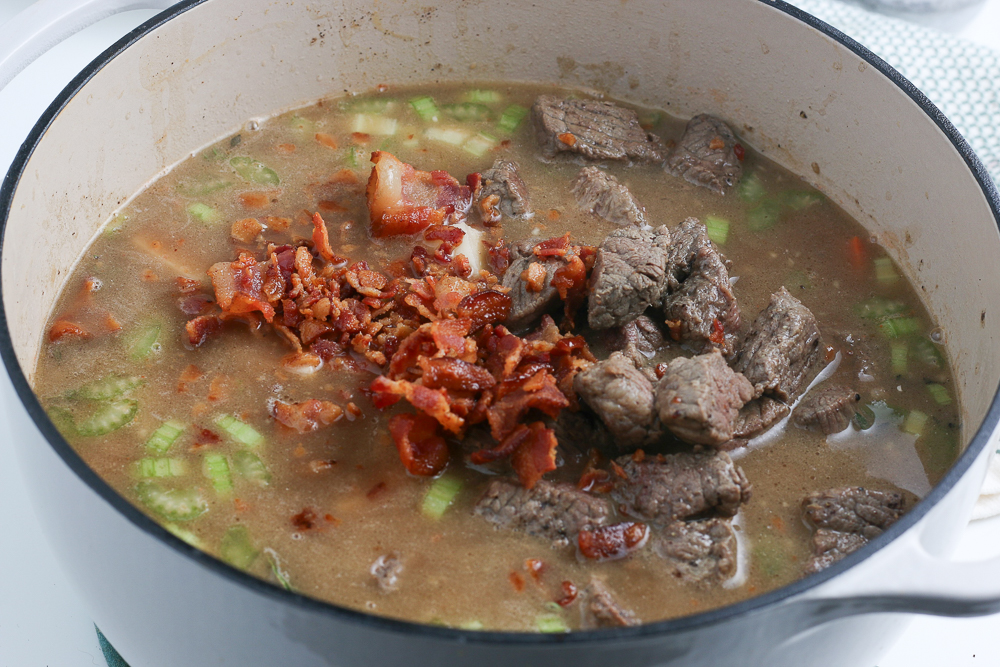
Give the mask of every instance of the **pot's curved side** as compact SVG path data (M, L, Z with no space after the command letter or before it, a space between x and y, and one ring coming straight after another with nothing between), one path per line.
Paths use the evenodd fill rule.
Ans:
M1000 240L995 217L996 193L970 174L956 134L952 136L909 95L858 53L766 2L727 0L711 4L682 0L530 6L447 1L430 10L412 1L383 6L354 0L331 6L273 1L249 10L238 0L187 1L89 79L80 79L35 129L0 195L0 209L8 207L0 280L9 339L0 334L0 349L29 414L19 404L10 411L37 437L17 444L36 502L57 552L93 607L94 618L127 659L141 665L214 664L607 664L804 664L812 627L823 620L866 636L891 636L898 618L835 619L857 610L825 599L839 580L856 582L845 594L863 591L865 558L903 557L892 539L922 519L935 554L946 555L968 513L986 464L981 452L998 415L990 413L1000 376L1000 346L979 304L1000 304ZM928 305L948 334L961 391L970 450L933 495L873 545L824 573L771 594L715 612L618 632L548 637L450 631L379 619L279 591L189 548L131 507L91 472L58 434L25 384L32 374L44 324L60 285L102 223L151 177L249 119L326 95L383 83L474 77L527 79L596 86L620 97L661 104L681 116L706 111L729 118L749 142L786 165L800 168L836 201L871 225L923 291ZM858 639L831 643L823 664L855 665L870 659L881 645ZM957 266L977 266L975 277L952 270Z

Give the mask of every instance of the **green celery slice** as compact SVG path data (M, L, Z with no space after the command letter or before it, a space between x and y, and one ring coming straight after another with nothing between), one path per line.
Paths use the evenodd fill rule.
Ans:
M390 110L395 104L394 98L369 98L371 97L345 101L341 103L341 109L345 111L361 114L383 114Z
M902 426L902 430L907 433L920 437L923 433L929 418L928 415L918 410L914 409L907 414Z
M724 245L727 240L730 227L730 223L725 219L715 216L708 215L705 219L705 224L708 236L716 245Z
M760 179L754 172L744 176L737 187L737 194L743 200L751 203L759 201L766 195L766 191Z
M556 614L543 614L536 617L536 626L539 632L544 633L564 633L569 631L562 617Z
M145 478L172 477L183 476L186 472L186 462L180 459L163 457L146 457L139 460L136 465L138 476Z
M461 480L455 477L443 475L432 482L422 502L422 512L427 518L440 519L456 497L462 486Z
M123 399L102 405L93 413L82 421L76 424L76 431L80 436L91 437L104 435L124 426L133 420L138 410L138 402L133 399Z
M223 560L237 568L245 570L251 566L260 553L253 546L247 527L240 525L234 525L229 528L223 536L220 543L220 555Z
M428 127L424 133L426 138L432 140L456 146L461 146L469 136L469 132L467 130L456 128Z
M920 323L916 318L908 317L893 317L885 320L879 324L879 329L888 339L894 339L916 333L920 328Z
M797 211L807 208L823 201L824 197L819 192L806 190L791 190L780 193L778 196L779 201L785 206Z
M176 440L187 427L187 425L176 420L168 420L155 430L145 444L146 449L154 453L161 454L167 452Z
M49 406L46 410L49 417L60 433L65 437L76 435L77 432L74 418L71 412L64 408L59 406Z
M781 205L770 199L765 199L747 212L746 217L747 227L752 231L762 231L774 226L779 220L781 213Z
M944 366L944 357L936 345L928 338L919 337L913 341L914 356L918 361L927 365L939 368Z
M908 308L906 304L901 301L893 300L880 296L876 296L857 304L854 309L857 315L863 319L878 320L905 312Z
M197 489L189 488L173 489L167 490L155 482L149 481L139 482L136 490L140 501L152 511L168 521L190 521L205 513L208 509L208 505Z
M456 626L460 629L465 630L476 631L480 631L485 629L483 622L478 620L472 619L474 620L465 621Z
M315 122L297 115L293 115L288 121L288 127L292 134L299 139L303 139L312 138L316 132L316 126Z
M271 478L270 473L265 465L258 456L251 452L244 450L240 450L233 454L233 466L240 475L263 486L269 485Z
M216 425L222 429L231 437L239 443L247 447L256 448L264 441L264 436L251 426L231 415L223 414L218 417L215 421Z
M203 474L210 480L215 491L221 495L225 495L231 492L233 488L230 470L228 461L225 455L214 453L204 455L203 462Z
M475 103L467 102L465 103L447 104L442 106L442 110L451 117L461 122L482 122L492 120L492 111L486 105Z
M357 114L353 117L352 126L352 132L372 135L385 136L390 136L395 134L398 128L398 123L396 119L382 116L365 114Z
M950 405L952 402L952 398L949 391L944 385L937 383L932 383L927 385L927 389L936 403L943 406Z
M203 549L203 542L192 532L171 523L167 523L162 526L174 535L183 541L196 548Z
M264 553L273 575L274 575L280 585L286 590L290 591L295 590L290 581L290 577L286 570L282 568L280 557L274 549L268 547L263 550Z
M504 109L497 123L498 128L505 133L513 133L521 124L528 114L529 110L522 106L514 104Z
M905 375L908 367L908 357L909 347L906 342L898 341L893 341L891 345L891 365L893 372L897 375Z
M434 122L438 120L439 111L432 97L428 96L422 96L411 99L409 102L411 106L421 119L427 122Z
M496 138L486 133L480 132L475 135L471 138L463 145L463 149L473 155L478 157L493 149L498 143Z
M158 342L162 327L159 321L148 325L137 334L131 337L131 341L129 355L132 359L137 360L146 359L152 352L158 352L161 348L160 342Z
M265 185L280 185L280 178L276 172L262 163L249 157L235 157L230 160L230 164L237 173L244 179L254 183Z
M874 260L877 281L884 284L892 284L897 282L900 277L895 268L890 258L886 257L882 257Z
M498 91L492 90L484 90L474 89L466 92L463 96L466 102L484 104L494 104L499 103L502 99L502 95Z
M213 224L221 220L221 214L218 210L200 202L195 202L188 205L186 209L188 214L199 221L206 224Z
M113 399L128 393L142 385L145 381L140 377L133 376L129 377L118 375L110 375L71 391L66 394L66 398L103 401Z

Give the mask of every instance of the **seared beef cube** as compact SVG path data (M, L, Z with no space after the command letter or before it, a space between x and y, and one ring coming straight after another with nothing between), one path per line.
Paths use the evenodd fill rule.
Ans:
M790 409L786 404L766 396L762 396L746 403L740 411L734 425L733 437L735 441L728 449L745 444L749 440L763 433L773 425L789 414Z
M474 512L499 528L517 530L553 541L553 546L564 546L575 541L580 530L590 530L607 524L610 512L606 501L565 484L555 484L542 479L531 489L526 489L518 484L504 479L498 479L491 482L475 507Z
M674 576L687 582L694 583L700 582L713 583L728 579L735 574L737 567L737 541L730 521L716 518L687 522L676 522L667 526L653 545L654 552L671 563Z
M628 513L644 521L664 525L689 517L713 512L725 516L734 516L741 505L750 499L752 488L741 468L735 466L729 456L723 452L698 452L673 454L664 456L647 456L638 461L632 456L620 457L617 462L625 476L617 481L611 497Z
M476 204L483 215L484 221L499 222L498 217L487 215L487 210L497 211L505 217L512 218L532 214L527 188L519 174L519 165L515 162L497 158L490 169L484 171L480 174L481 186L476 193Z
M384 592L390 592L396 589L399 576L403 569L403 564L397 553L385 554L376 559L370 568L370 572L377 586Z
M754 385L756 396L766 393L787 402L794 398L819 356L820 334L815 315L782 286L778 291L772 294L768 307L759 314L735 356L733 363L734 370L742 373Z
M608 347L613 351L619 351L640 367L650 360L663 345L664 341L662 332L654 321L645 315L641 315L622 326L609 330L608 341Z
M708 353L691 358L680 357L671 361L656 387L656 410L662 424L676 436L688 442L716 446L733 439L734 424L743 405L753 397L753 387L743 376L729 368L718 349Z
M538 140L544 153L551 157L560 152L574 152L591 159L634 160L660 163L664 158L663 149L658 137L644 131L640 126L636 112L605 101L577 99L564 99L549 95L542 95L537 98L531 110Z
M513 330L525 329L544 314L554 308L559 301L559 292L551 283L557 269L564 265L564 260L559 257L540 258L534 255L533 248L537 243L529 240L509 245L511 263L503 277L502 284L508 289L512 302L510 312L506 321L507 326ZM542 289L534 291L533 286L523 279L521 275L528 271L529 276L533 270L544 271L544 278L539 285Z
M602 580L592 576L589 584L581 594L581 606L582 616L581 625L583 629L592 629L630 626L639 624L639 620L633 612L620 605Z
M854 533L847 533L826 529L818 529L813 536L812 546L814 554L806 564L806 573L815 573L825 568L865 545L869 541L864 537Z
M853 389L840 385L835 385L815 390L809 393L796 408L791 419L799 427L820 431L825 434L837 433L847 428L855 414L855 407L861 401L861 396Z
M737 184L742 174L742 165L736 154L734 147L738 142L731 129L720 119L705 114L696 116L690 120L681 139L668 156L666 165L671 174L682 178L695 185L705 187L720 194L725 194L727 190Z
M869 539L876 537L897 520L904 513L904 499L900 494L875 491L859 487L848 487L818 492L806 497L803 502L803 509L806 520L815 527L857 534Z
M670 233L664 225L655 230L630 227L613 231L599 246L591 278L591 289L588 301L588 322L593 329L603 329L623 325L641 315L647 308L660 302L665 285L667 260L670 244Z
M610 433L619 452L626 452L658 439L661 434L654 407L654 388L648 378L636 368L633 362L617 351L606 360L599 361L576 375L574 379L574 388L578 395L601 419Z
M580 208L616 224L624 226L646 226L645 208L635 199L627 187L612 176L594 165L582 169L574 183L572 191Z
M674 231L667 264L667 292L662 304L667 326L674 340L689 343L699 352L717 347L725 354L731 353L734 337L740 326L740 310L732 289L726 261L708 237L704 225L694 218L688 218Z

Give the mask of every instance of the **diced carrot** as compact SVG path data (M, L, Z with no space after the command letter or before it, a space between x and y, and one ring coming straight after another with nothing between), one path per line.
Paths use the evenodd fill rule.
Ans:
M315 140L322 145L329 148L334 149L338 149L338 144L335 138L331 135L324 133L315 133Z
M114 333L119 331L122 329L122 325L118 321L111 313L106 313L104 320L104 326L106 330L110 333Z
M574 146L578 139L571 133L562 133L557 136L558 140L564 144L568 146Z
M867 263L867 253L861 239L857 236L852 236L848 243L849 256L850 262L854 268L859 270L864 269Z
M246 192L239 195L240 202L245 208L252 209L257 209L267 207L271 202L271 198L269 194L265 192L254 191L256 192Z
M289 143L283 143L275 146L276 150L280 152L289 154L296 152L296 145Z
M91 338L91 334L78 325L67 320L59 320L54 323L49 332L49 338L50 342L59 341L66 337L75 337L83 339Z

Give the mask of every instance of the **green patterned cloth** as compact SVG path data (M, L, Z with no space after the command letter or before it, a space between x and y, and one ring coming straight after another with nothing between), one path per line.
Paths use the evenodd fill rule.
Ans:
M95 629L100 647L107 663L108 667L129 667L128 663L118 653L96 626Z
M976 152L996 183L1000 186L1000 52L974 43L901 20L884 16L833 0L792 0L792 4L830 24L862 44L899 71L927 96L952 122Z

